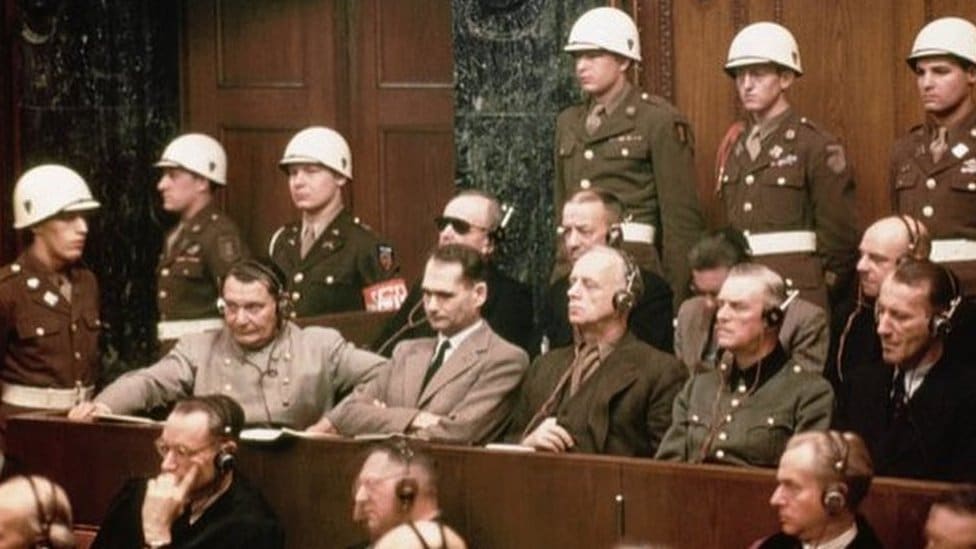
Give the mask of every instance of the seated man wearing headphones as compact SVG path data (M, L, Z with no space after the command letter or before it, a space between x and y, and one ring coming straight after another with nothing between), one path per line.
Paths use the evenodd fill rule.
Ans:
M948 269L930 261L906 259L881 284L875 307L877 331L881 343L882 367L864 367L853 370L845 381L845 390L838 394L837 427L859 433L867 441L879 475L950 481L976 481L976 395L976 371L967 355L945 344L955 325L955 315L962 299L953 275ZM971 330L965 337L973 337Z
M859 259L856 266L857 275L854 304L842 303L833 312L833 324L831 332L831 345L824 374L839 392L848 382L847 378L855 369L880 364L881 346L876 331L874 308L882 281L894 270L899 262L909 257L917 260L928 259L931 247L931 238L925 224L907 215L894 215L879 219L864 231L859 246Z
M441 514L438 501L437 474L435 463L426 453L414 452L403 440L385 442L371 448L354 483L353 489L354 505L353 518L367 529L369 541L353 547L368 547L399 525L422 521L433 521L446 530L439 520Z
M564 205L558 231L567 256L572 263L595 245L604 244L617 247L622 239L620 224L625 216L624 207L617 196L603 189L580 190L570 197ZM662 351L669 352L673 351L673 327L672 290L665 279L641 267L640 276L643 286L643 293L629 312L628 326L637 338ZM554 281L547 292L545 309L542 313L542 328L551 348L564 347L573 343L572 327L567 316L567 291L569 287L569 274Z
M783 278L764 265L743 262L731 269L717 297L715 335L721 358L717 368L696 373L686 384L674 402L672 423L655 457L659 459L697 463L706 462L767 467L776 467L789 436L802 431L828 428L834 401L831 385L818 374L807 371L787 355L777 336L793 293L788 298Z
M864 517L857 513L858 506L867 494L872 480L873 470L872 460L863 440L857 434L832 431L812 431L792 436L780 460L777 476L778 485L769 502L778 512L781 532L769 537L754 545L754 549L800 549L804 547L817 547L871 549L884 547Z
M283 425L302 430L320 421L336 402L360 383L370 380L385 361L382 357L356 348L333 329L318 327L301 328L288 320L288 301L281 278L273 266L254 260L246 260L231 267L223 283L221 305L225 323L221 329L183 336L169 353L154 365L130 372L106 387L93 401L76 406L69 414L70 419L86 419L100 413L129 414L169 405L181 398L197 394L223 393L233 397L244 408L246 424Z
M619 251L600 244L580 256L573 265L568 292L568 319L580 336L578 344L556 349L539 357L530 368L523 383L507 434L507 440L542 451L595 453L629 456L652 456L670 421L669 414L671 403L688 373L676 358L642 342L627 329L627 318L642 291L638 267Z
M924 531L928 549L940 549L967 548L976 547L976 485L958 485L940 494L931 505L926 522Z
M714 368L718 361L718 345L715 340L714 328L717 305L716 297L730 269L737 264L750 260L748 242L740 230L730 227L716 231L704 237L689 251L688 257L692 275L691 289L695 295L683 302L679 308L675 329L675 353L691 371ZM792 359L808 370L818 372L823 370L828 344L827 316L822 307L797 296L786 310L779 332L779 340Z
M92 547L96 549L181 547L234 548L262 549L283 547L284 534L273 511L258 491L234 470L237 441L244 422L244 410L232 399L223 395L207 395L179 401L169 416L155 444L161 458L160 474L152 479L136 479L129 481L111 504Z
M33 475L13 477L0 484L0 547L7 549L70 549L76 547L72 526L72 512L70 503L63 489L47 478Z

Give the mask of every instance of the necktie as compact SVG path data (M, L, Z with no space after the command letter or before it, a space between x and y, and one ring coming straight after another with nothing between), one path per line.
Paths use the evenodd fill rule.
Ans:
M753 126L752 130L747 138L745 145L751 159L755 160L758 156L761 150L760 126L758 124Z
M170 255L177 243L182 232L183 226L180 222L176 227L166 238L166 256Z
M597 131L602 123L602 116L605 110L604 104L596 103L588 114L585 121L585 128L588 134L592 135Z
M600 359L598 346L594 345L584 344L579 350L575 359L571 367L572 371L570 381L569 396L575 395L578 391L581 384L595 371Z
M943 127L939 127L935 139L931 142L929 147L932 157L934 163L938 163L945 152L948 148L947 137L947 128Z
M907 396L905 390L905 374L903 370L897 368L897 373L894 378L890 395L891 401L891 417L894 418L900 417L904 412L907 402Z
M315 233L312 225L304 226L301 239L301 257L304 258L312 247L315 241Z
M450 347L450 342L448 339L444 339L438 349L433 360L430 364L425 374L421 388L421 395L429 382L442 365L447 351Z

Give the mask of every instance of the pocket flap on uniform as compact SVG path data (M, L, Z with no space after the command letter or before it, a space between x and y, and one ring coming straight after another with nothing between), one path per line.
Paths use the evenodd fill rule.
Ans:
M614 140L601 148L606 157L619 159L634 158L639 159L648 157L648 149L646 143L639 141L620 141Z
M763 177L759 178L764 185L771 187L782 187L794 189L799 189L805 187L805 181L803 171L797 166L792 166L770 167L768 173Z
M561 139L559 143L558 154L563 157L571 156L576 146L575 140L568 136L566 136Z
M953 190L972 193L976 193L976 177L971 178L966 178L954 178L950 183L950 185Z
M42 337L58 333L61 328L61 324L58 319L50 316L29 316L17 319L17 328L18 334L21 339L28 339L36 337Z
M171 268L173 276L188 278L201 278L204 274L204 266L202 262L198 261L177 261Z

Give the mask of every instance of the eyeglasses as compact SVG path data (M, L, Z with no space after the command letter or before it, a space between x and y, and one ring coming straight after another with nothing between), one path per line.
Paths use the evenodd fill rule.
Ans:
M435 224L439 231L443 231L449 224L451 226L454 232L460 235L465 235L473 228L488 232L489 228L476 225L464 220L455 217L445 216L439 216L434 219Z
M170 445L161 439L157 439L154 443L158 454L164 459L171 451L181 460L186 460L191 458L206 450L212 448L215 444L211 444L195 449L191 449L183 445Z

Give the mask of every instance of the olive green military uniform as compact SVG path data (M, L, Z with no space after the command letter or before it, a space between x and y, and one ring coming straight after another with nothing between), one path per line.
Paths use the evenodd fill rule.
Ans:
M269 255L286 276L288 291L293 304L293 312L298 316L309 316L346 311L364 309L363 288L389 278L397 273L392 246L382 242L377 235L344 209L322 232L305 257L301 258L301 223L297 222L282 227L273 235L269 247Z
M241 238L239 229L227 215L212 206L207 206L189 220L181 223L172 231L180 231L174 242L161 256L157 271L157 300L161 321L218 317L216 302L220 294L220 283L232 264L249 257L249 253ZM172 230L167 236L167 241L171 240Z
M829 290L846 288L854 271L859 234L856 225L854 179L842 145L807 119L788 110L763 139L759 153L753 161L747 151L746 142L752 128L746 128L732 146L719 177L719 190L728 222L751 237L791 231L812 231L816 234L815 250L762 254L757 248L755 260L777 271L786 279L787 285L800 290L802 297L827 309Z
M600 125L591 136L585 128L585 120L592 107L591 101L564 109L557 119L554 197L555 211L560 212L566 199L579 190L596 187L611 191L619 197L634 221L655 226L655 244L661 251L663 274L671 286L677 303L688 293L689 272L687 262L687 252L701 236L704 226L698 200L693 156L694 138L689 122L670 104L661 98L644 93L631 85L614 110L604 116ZM655 266L642 262L643 267L656 271Z
M948 259L941 252L944 240L953 239L967 247L976 247L976 110L955 127L948 129L947 148L938 162L934 162L929 147L937 130L933 125L919 125L894 144L891 160L891 186L892 210L897 213L911 215L925 224L933 240L932 259L948 266L959 276L964 292L971 296L976 294L976 257L965 253L962 258ZM950 250L957 247L950 241L946 247Z
M61 395L58 401L36 402L30 405L10 393L14 385L75 392L75 402L87 399L96 380L100 361L98 342L100 329L98 285L94 275L87 269L75 265L63 274L71 284L70 301L61 293L54 274L28 253L24 253L13 263L0 269L0 388L3 392L3 402L0 406L0 450L3 446L4 419L7 415L32 409L68 409L73 403L70 395Z
M767 467L776 467L789 438L797 432L830 428L834 398L830 384L820 375L807 371L792 361L779 346L759 364L751 368L752 380L747 375L739 382L727 373L732 366L701 372L690 378L674 402L671 426L665 436L655 457L659 459L695 463L706 462Z

